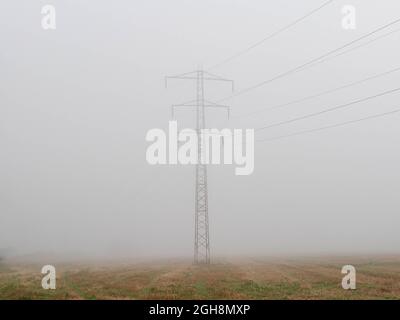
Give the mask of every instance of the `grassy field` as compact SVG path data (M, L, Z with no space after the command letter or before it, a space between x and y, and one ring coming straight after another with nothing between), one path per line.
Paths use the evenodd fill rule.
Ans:
M208 266L195 266L188 262L162 262L143 264L138 263L126 264L54 264L57 270L57 290L44 290L41 286L41 266L36 264L4 263L0 265L0 299L400 299L400 257L363 257L340 258L274 259L276 260L259 259L220 261ZM357 290L343 290L341 286L341 267L346 264L355 265L357 272Z

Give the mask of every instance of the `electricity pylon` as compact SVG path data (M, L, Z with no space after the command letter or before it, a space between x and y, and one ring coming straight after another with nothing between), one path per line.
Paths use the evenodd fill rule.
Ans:
M165 81L167 86L168 79L196 80L196 100L189 101L181 104L173 105L171 108L173 117L175 108L182 107L194 107L196 111L196 130L198 139L198 143L195 186L195 226L194 249L194 264L210 264L210 259L209 221L208 216L208 196L207 173L207 166L205 162L206 146L205 138L203 133L206 126L206 117L205 112L206 108L221 108L226 109L229 118L230 110L228 106L222 105L205 100L204 95L204 85L205 81L220 81L231 82L233 92L233 81L218 76L202 70L195 71L179 75L166 77Z

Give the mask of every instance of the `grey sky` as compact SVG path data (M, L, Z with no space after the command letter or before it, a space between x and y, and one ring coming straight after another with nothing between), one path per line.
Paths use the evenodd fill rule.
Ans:
M193 83L173 82L167 91L164 87L164 76L191 71L201 65L206 68L240 51L321 4L324 0L230 0L64 1L2 0L0 6L0 248L10 248L18 253L53 252L77 252L89 255L127 255L131 257L167 256L193 256L194 168L178 166L151 166L146 163L145 152L148 145L144 138L148 129L167 128L170 117L169 105L193 99L195 94ZM210 166L209 171L209 203L211 250L213 255L252 255L328 253L398 252L400 247L399 146L400 138L399 114L343 127L275 141L256 143L255 173L250 176L235 176L233 166ZM303 22L213 72L234 80L238 91L268 79L333 49L400 17L399 0L338 0ZM399 67L399 32L347 54L226 101L232 105L232 115L240 115L261 108L291 101ZM208 124L216 127L255 128L310 113L395 88L400 86L400 71L339 92L285 108L261 113L254 117L225 120L223 112L210 112ZM257 133L258 140L359 118L400 107L399 92L349 108ZM57 30L45 32L41 27L41 7L46 4L54 4L57 11ZM357 30L343 30L341 7L348 3L357 8ZM230 95L229 85L212 84L205 88L208 100L217 100ZM193 123L193 113L182 111L176 115L180 124L187 127ZM400 28L400 24L386 31Z

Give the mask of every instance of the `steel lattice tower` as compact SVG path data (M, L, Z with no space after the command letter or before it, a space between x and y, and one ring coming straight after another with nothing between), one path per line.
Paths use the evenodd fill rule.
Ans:
M198 140L198 146L196 170L195 191L195 226L194 249L194 264L210 264L210 258L209 222L208 214L208 196L207 173L207 165L205 159L206 150L205 149L206 144L204 134L204 130L206 127L206 115L205 117L206 108L225 108L228 112L229 118L229 107L224 105L220 105L205 100L204 95L204 85L205 81L224 81L231 82L233 92L233 81L223 78L202 70L192 72L170 77L166 77L166 85L168 79L175 79L196 80L196 99L185 103L172 106L172 116L176 107L196 107L196 129Z
M195 194L196 198L195 209L195 230L194 253L194 262L199 263L203 262L207 264L210 263L209 229L208 212L208 198L207 175L207 165L204 163L205 147L204 135L202 134L202 130L205 129L205 114L204 91L204 73L201 71L197 71L197 97L196 120L196 128L198 139L198 162L196 166L196 177Z

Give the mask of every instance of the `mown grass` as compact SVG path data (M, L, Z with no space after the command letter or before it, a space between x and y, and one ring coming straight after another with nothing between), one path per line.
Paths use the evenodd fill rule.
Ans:
M400 299L400 258L382 261L378 259L354 262L357 272L357 290L343 290L341 286L341 264L334 261L326 260L307 262L303 261L267 262L256 260L234 263L219 263L208 266L194 266L189 263L170 263L155 265L136 265L121 267L116 266L110 267L57 266L57 290L44 290L41 286L42 275L38 266L20 265L0 265L0 299L84 299L88 300L101 299Z

